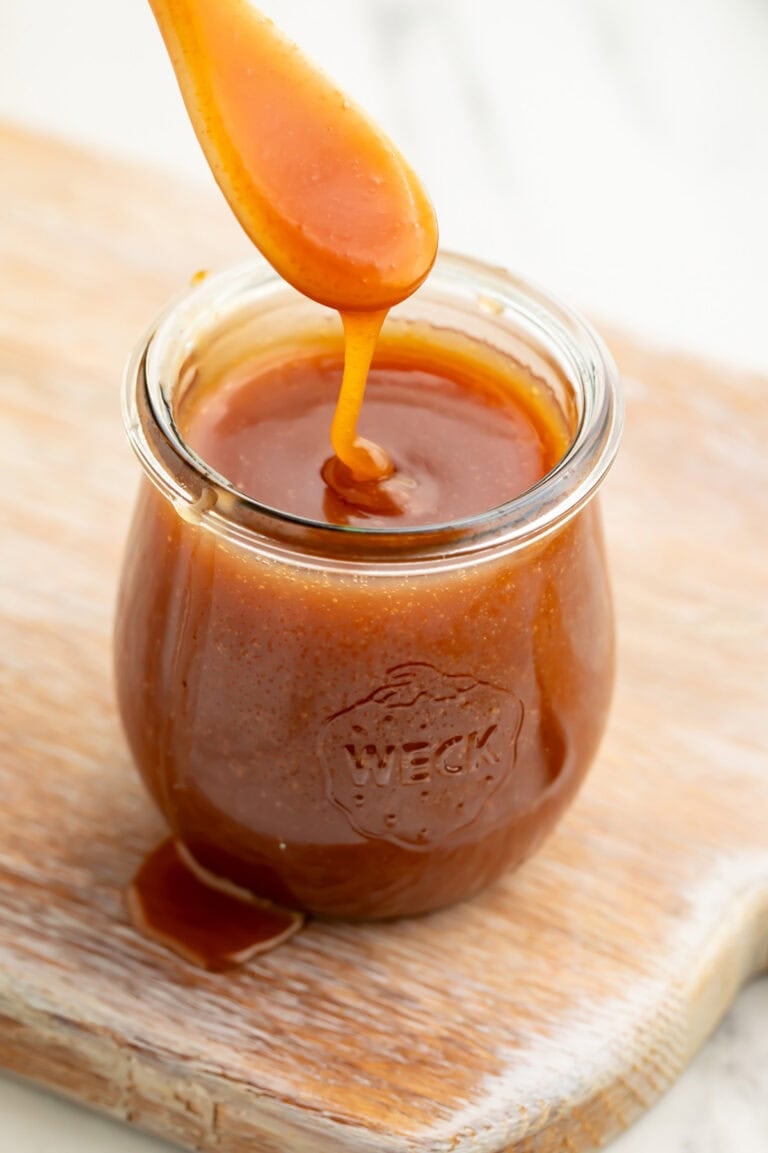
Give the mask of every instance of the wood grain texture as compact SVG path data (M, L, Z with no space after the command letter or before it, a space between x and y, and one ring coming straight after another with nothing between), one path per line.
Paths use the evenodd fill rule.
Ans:
M109 637L116 573L137 474L119 425L118 382L123 361L140 331L198 267L223 265L248 251L222 205L178 184L7 130L0 132L0 451L3 460L0 638L0 1064L182 1145L223 1153L498 1153L582 1153L620 1131L674 1079L723 1013L745 979L768 964L768 765L766 755L768 624L768 401L768 382L612 340L630 394L626 443L605 497L620 627L619 683L611 725L601 756L575 808L538 858L471 904L418 921L371 928L317 925L231 979L198 972L135 934L126 917L122 891L161 828L130 766L112 700Z

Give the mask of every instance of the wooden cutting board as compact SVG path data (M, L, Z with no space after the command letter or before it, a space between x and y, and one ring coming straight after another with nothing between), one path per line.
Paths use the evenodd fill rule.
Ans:
M118 383L128 349L162 304L200 266L218 266L248 251L219 201L162 178L7 130L0 132L0 447L2 463L0 581L0 1065L182 1145L222 1153L497 1153L582 1153L622 1130L671 1083L716 1023L745 979L768 963L768 392L768 382L684 358L651 352L622 337L611 341L628 386L626 447L604 495L620 625L619 681L612 722L601 756L575 808L537 859L471 904L419 921L372 928L313 925L289 945L229 979L199 972L136 935L126 917L122 892L144 853L162 830L132 771L116 718L110 675L109 635L117 568L137 474L119 420Z

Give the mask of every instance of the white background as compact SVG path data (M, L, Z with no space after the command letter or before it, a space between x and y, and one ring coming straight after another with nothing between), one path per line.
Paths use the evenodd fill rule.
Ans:
M768 372L768 0L265 0L261 5L382 121L423 176L437 204L444 244L515 268L604 319L618 322L659 343L681 346ZM147 5L141 0L0 0L0 115L209 181L185 117ZM768 1148L768 981L749 991L693 1067L662 1104L614 1147L612 1153L765 1153ZM152 1153L161 1146L17 1084L0 1080L0 1153Z

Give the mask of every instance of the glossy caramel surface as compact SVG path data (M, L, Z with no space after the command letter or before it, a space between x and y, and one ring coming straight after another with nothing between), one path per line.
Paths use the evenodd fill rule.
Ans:
M304 918L300 915L219 887L192 867L174 842L169 838L147 856L134 877L127 894L127 904L134 923L139 930L196 966L214 972L221 972L241 965L251 959L284 943L302 927Z
M245 495L285 513L332 524L395 529L451 522L483 514L528 490L553 468L567 450L568 438L562 421L557 419L545 392L515 364L459 356L439 342L402 334L381 341L368 382L361 431L369 439L387 445L392 464L392 476L376 484L359 484L330 457L326 431L332 417L344 365L338 343L318 338L296 342L293 358L276 363L268 355L230 367L187 398L176 420L187 443L213 468Z

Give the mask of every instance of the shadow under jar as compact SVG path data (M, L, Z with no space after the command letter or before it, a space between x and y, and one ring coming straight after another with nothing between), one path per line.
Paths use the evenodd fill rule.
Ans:
M178 412L201 379L254 348L288 359L292 344L319 328L340 342L338 317L298 295L260 262L208 280L165 314L129 366L125 396L126 429L145 472L125 557L116 624L116 674L123 723L138 769L177 841L202 868L274 901L323 916L363 919L418 914L468 897L532 854L572 800L598 748L611 698L614 660L613 614L596 492L617 450L623 416L615 369L600 341L578 317L521 280L466 259L443 255L426 286L392 313L384 333L417 326L460 354L512 362L553 405L571 444L556 467L526 493L481 515L449 525L371 529L324 524L281 513L247 498L193 452L179 431Z

